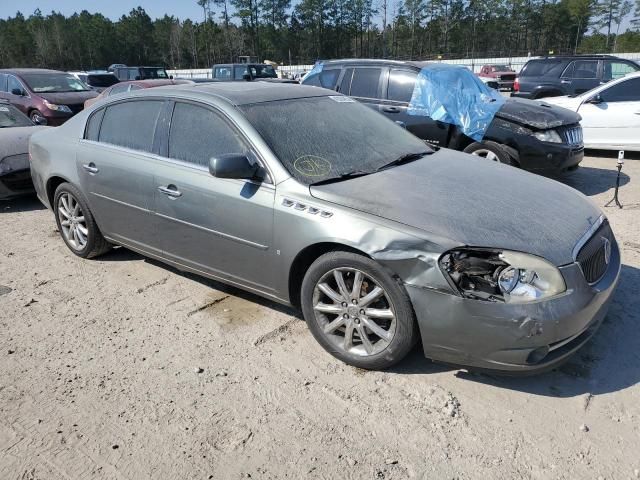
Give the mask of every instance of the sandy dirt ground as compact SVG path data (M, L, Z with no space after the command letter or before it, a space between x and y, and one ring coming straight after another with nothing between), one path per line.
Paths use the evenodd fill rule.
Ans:
M120 248L93 262L73 257L56 232L53 215L32 198L0 204L0 479L238 479L242 478L401 479L511 479L524 478L617 479L640 478L640 156L625 163L621 194L625 209L606 208L623 252L622 278L609 315L595 338L560 370L532 378L507 378L469 373L427 362L418 347L399 367L387 372L366 372L342 364L321 350L296 312L211 281L184 274ZM612 197L616 162L613 154L592 151L579 170L564 181L603 205Z

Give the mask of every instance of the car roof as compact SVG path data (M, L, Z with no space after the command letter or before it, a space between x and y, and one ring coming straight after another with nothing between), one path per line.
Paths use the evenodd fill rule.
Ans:
M439 63L440 62L418 61L405 61L397 60L375 59L340 59L336 60L320 61L324 65L341 65L348 64L371 65L385 65L408 66L412 66L421 69L425 67Z
M220 82L178 85L162 87L163 92L173 92L199 99L217 98L237 106L300 98L319 97L335 95L341 95L336 92L318 87L286 83L275 83L256 81L254 82ZM150 92L139 91L134 93L134 96L157 95L158 89Z
M14 69L0 69L0 73L9 73L18 75L25 74L44 74L59 73L66 74L67 72L57 70L34 68L18 68Z

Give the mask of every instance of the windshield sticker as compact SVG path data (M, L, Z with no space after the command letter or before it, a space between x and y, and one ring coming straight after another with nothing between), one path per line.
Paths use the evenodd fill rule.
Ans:
M329 96L329 98L339 103L355 103L355 100L347 96L341 96Z
M5 112L9 112L9 109L6 107L0 107L0 111Z
M312 155L305 155L296 159L293 165L296 171L305 176L312 177L321 177L327 175L331 170L331 163L324 158Z

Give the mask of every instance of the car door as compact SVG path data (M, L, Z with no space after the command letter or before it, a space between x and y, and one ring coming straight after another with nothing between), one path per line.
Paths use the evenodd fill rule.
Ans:
M157 148L154 143L157 124L165 102L159 98L117 102L96 111L89 119L84 138L79 143L76 159L78 172L82 189L86 194L99 227L104 235L128 246L154 254L161 253L154 217L152 213L155 187L153 176Z
M211 107L202 104L180 101L174 105L164 150L167 160L158 164L155 169L155 205L165 258L209 275L261 291L271 291L273 254L272 250L274 187L269 181L259 183L248 180L213 178L208 167L210 158L226 154L251 152L249 145L238 131L225 116Z
M430 117L414 115L409 115L407 112L412 96L416 80L419 72L414 69L398 68L391 67L388 72L388 82L386 82L385 97L380 106L380 112L392 120L397 122L406 127L406 129L418 137L434 145L447 146L448 135L450 124L434 121Z
M597 60L575 60L568 65L561 77L561 83L564 93L570 95L575 95L583 93L594 88L600 84L600 77L599 68L601 62Z
M608 86L599 92L599 98L591 97L580 106L578 112L582 117L582 125L585 145L590 147L625 148L632 148L637 149L640 145L640 76L620 81Z

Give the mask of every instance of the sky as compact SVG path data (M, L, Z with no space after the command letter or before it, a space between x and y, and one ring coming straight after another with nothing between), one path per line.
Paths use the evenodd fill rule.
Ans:
M76 12L87 10L92 13L100 13L115 21L121 16L128 13L131 9L141 5L152 19L164 16L165 13L176 16L182 20L189 18L198 21L203 19L203 11L197 4L196 0L73 0L0 0L0 18L13 17L18 10L26 16L30 16L38 7L45 15L54 10L68 16Z

